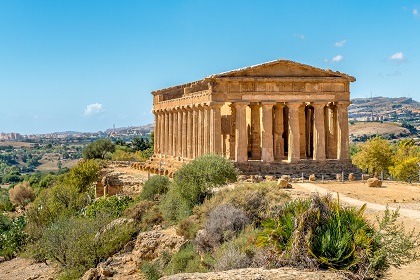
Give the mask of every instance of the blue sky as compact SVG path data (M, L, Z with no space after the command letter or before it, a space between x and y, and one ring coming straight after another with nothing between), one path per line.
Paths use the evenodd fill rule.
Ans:
M71 130L92 132L115 127L144 125L153 122L151 91L170 86L197 80L209 75L282 58L346 73L358 79L351 86L352 97L385 96L394 97L407 96L420 101L420 1L280 1L214 0L176 1L56 0L0 0L0 132L18 132L23 134L44 133Z

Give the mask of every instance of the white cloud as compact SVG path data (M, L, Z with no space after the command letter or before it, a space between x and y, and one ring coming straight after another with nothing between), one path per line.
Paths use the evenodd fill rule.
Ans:
M405 60L404 54L401 52L397 52L395 53L389 57L390 60L397 61L401 61Z
M414 8L412 12L414 16L418 16L419 14L418 9L416 8Z
M342 40L340 41L335 43L335 47L343 47L344 45L347 41L346 40Z
M94 104L87 105L85 109L84 114L86 116L88 116L103 112L105 111L103 105L98 103L94 103Z
M333 57L331 61L332 62L338 62L344 59L345 58L341 55L337 55Z

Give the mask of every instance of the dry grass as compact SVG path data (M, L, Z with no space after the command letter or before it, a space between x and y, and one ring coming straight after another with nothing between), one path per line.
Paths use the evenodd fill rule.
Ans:
M41 160L41 165L39 165L36 169L36 170L41 171L57 171L58 169L58 160ZM78 161L78 159L74 159L72 160L61 160L62 164L62 168L66 167L70 168L76 165Z
M402 132L403 133L409 133L408 129L401 127L401 124L397 123L387 122L382 123L378 122L357 122L352 125L349 125L350 135L359 136L361 136L365 134L369 136L369 135L376 134L389 134L393 133L397 135Z

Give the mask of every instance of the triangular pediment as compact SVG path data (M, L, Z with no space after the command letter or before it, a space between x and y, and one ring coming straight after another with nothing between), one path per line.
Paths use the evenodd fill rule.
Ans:
M269 62L244 68L234 70L222 73L215 75L210 76L214 78L221 77L328 77L345 78L353 82L355 78L345 74L339 72L335 72L328 69L326 70L319 68L287 60L278 60Z

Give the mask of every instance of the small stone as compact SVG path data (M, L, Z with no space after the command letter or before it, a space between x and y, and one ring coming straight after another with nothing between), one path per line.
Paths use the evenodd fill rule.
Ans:
M311 174L309 177L309 181L316 181L316 177L315 174Z
M352 173L351 172L348 176L348 180L351 181L355 181L356 179L355 175Z

